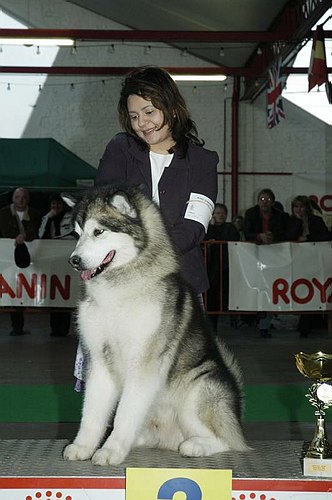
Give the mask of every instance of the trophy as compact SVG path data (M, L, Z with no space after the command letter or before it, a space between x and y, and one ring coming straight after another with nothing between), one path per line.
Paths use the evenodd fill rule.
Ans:
M307 458L323 459L332 457L332 451L330 448L326 433L325 422L324 418L326 409L332 406L332 386L328 383L332 378L332 354L328 354L321 352L309 354L301 352L295 355L296 365L300 373L306 377L314 381L306 395L312 405L315 409L316 421L316 427L314 437L310 445L306 454Z

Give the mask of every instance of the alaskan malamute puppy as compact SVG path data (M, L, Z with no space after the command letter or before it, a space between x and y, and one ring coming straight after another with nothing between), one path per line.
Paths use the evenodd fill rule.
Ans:
M64 458L68 460L84 460L92 458L92 464L104 465L122 463L133 446L140 446L161 448L178 451L183 456L199 457L230 450L244 451L248 449L241 429L242 389L241 375L237 362L224 345L213 337L195 294L179 275L179 262L158 207L136 189L123 190L109 186L94 189L83 198L76 207L75 219L79 239L70 259L71 264L79 271L84 282L85 293L79 304L78 315L79 334L88 362L82 419L77 437L64 449ZM112 431L106 440L106 430L111 423Z

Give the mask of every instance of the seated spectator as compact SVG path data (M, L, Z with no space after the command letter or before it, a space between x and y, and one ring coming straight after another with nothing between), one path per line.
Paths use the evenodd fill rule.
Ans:
M33 240L38 238L38 229L40 224L41 218L39 211L34 208L29 206L29 191L25 188L19 187L13 192L12 199L12 203L0 210L0 238L10 238L15 240L14 243L16 249L25 247L24 242ZM24 307L16 307L14 312L10 313L12 328L10 335L17 336L30 333L24 329ZM20 267L26 267L25 265Z
M236 215L233 219L232 222L235 227L239 233L240 237L240 241L245 241L244 228L244 217L240 215Z
M300 195L294 198L291 205L292 209L291 215L288 221L288 233L290 241L297 241L301 242L308 241L330 241L330 235L327 227L321 215L315 215L311 199L308 196Z
M275 208L275 196L273 191L269 188L265 188L258 193L257 204L246 211L244 219L244 232L246 240L258 244L268 244L280 242L287 240L287 225L288 215L279 208ZM261 338L271 338L271 333L269 332L273 315L263 312L257 314L259 334Z
M47 214L42 217L41 224L39 228L39 238L44 239L51 239L55 238L68 239L73 239L73 235L74 227L73 227L71 211L70 207L65 203L60 194L55 193L50 196L49 201L49 207L50 209Z
M56 193L50 196L49 203L50 209L47 214L43 216L39 231L39 237L43 239L74 239L73 232L73 226L71 214L71 210L61 197L60 194ZM50 313L50 318L51 336L62 337L67 336L69 332L71 323L71 311L54 309Z
M208 245L207 266L210 288L207 293L207 310L209 311L228 310L229 273L228 254L228 247L226 243L222 243L222 252L220 253L220 243L212 244ZM209 226L205 239L207 240L226 241L239 241L241 236L232 223L226 222L228 212L226 204L216 203L211 222ZM216 331L217 329L218 319L218 315L211 315L211 322Z
M288 222L288 233L292 241L304 242L325 241L329 241L331 237L327 227L322 217L313 213L313 206L310 198L303 195L299 195L294 198L291 205L292 207L292 212ZM307 337L311 331L317 317L317 315L308 313L310 314L301 314L298 325L298 330L300 334L300 337Z
M275 200L275 196L272 190L268 188L262 190L258 193L257 204L246 211L244 219L244 233L247 241L250 241L259 244L267 244L285 241L287 240L286 230L287 228L287 214L278 208L274 207Z

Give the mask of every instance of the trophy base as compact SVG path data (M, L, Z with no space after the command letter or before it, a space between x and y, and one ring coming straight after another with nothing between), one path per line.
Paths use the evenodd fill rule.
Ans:
M324 451L320 451L316 449L310 449L310 447L306 454L306 458L322 460L325 459L332 459L332 453L331 449L328 448L323 450Z
M303 461L303 476L326 477L332 477L332 458L321 459L317 458L310 458L306 456Z

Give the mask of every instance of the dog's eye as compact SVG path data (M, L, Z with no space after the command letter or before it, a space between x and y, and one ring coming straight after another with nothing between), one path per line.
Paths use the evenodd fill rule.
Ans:
M104 230L102 229L94 229L94 232L93 233L95 237L96 237L104 233Z

